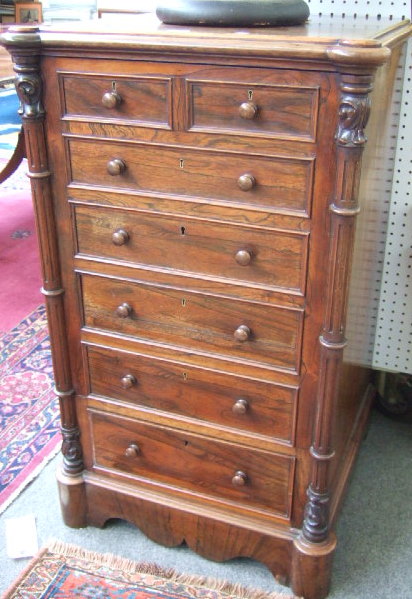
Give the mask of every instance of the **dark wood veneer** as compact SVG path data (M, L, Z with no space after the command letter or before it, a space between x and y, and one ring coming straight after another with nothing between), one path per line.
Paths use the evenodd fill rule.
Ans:
M1 38L13 56L37 222L57 393L61 404L63 465L58 474L63 518L69 526L103 525L109 518L124 518L140 527L151 539L171 547L184 542L207 558L222 560L244 555L264 562L277 578L306 599L321 599L328 594L332 559L336 544L334 524L367 420L372 394L368 369L347 362L345 330L352 263L358 261L354 241L360 183L369 185L370 159L361 167L370 109L383 117L371 120L371 137L376 140L388 103L381 98L393 89L395 68L402 42L410 35L410 23L365 23L363 38L346 18L346 31L310 24L298 28L238 31L167 27L145 16L113 35L102 23L71 25L69 29L16 26ZM390 67L378 78L372 105L369 98L376 70L389 60Z

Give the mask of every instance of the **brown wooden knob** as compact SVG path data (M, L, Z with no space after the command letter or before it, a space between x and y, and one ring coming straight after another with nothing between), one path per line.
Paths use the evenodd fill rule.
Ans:
M232 408L232 412L236 414L237 415L243 415L248 411L249 407L248 401L244 399L240 398L233 404Z
M243 102L239 107L239 114L241 118L248 120L252 120L256 117L258 112L258 108L257 105L252 102Z
M110 109L118 107L122 101L122 99L120 95L114 89L103 94L102 98L102 102L103 106Z
M246 485L248 481L248 479L247 474L242 471L236 471L232 479L232 484L237 487L241 487Z
M251 332L250 328L245 325L241 325L235 330L234 335L234 337L237 341L242 342L244 342L248 340L251 334Z
M127 374L121 378L121 384L124 389L128 389L136 385L137 381L134 375L130 374Z
M238 250L235 256L236 262L240 265L244 266L249 265L252 259L252 252L248 250Z
M114 158L107 162L106 169L107 167L107 172L112 176L116 176L120 175L125 172L126 166L124 162L124 161L119 158Z
M123 229L117 229L112 235L112 241L114 245L119 246L124 245L128 242L130 237L129 236L128 232Z
M116 312L117 315L122 318L126 318L130 316L132 312L132 310L131 306L127 303L123 303L117 307Z
M140 455L140 450L139 446L135 443L131 443L126 449L125 452L125 456L128 458L134 458Z
M247 173L242 175L238 178L237 184L238 182L238 187L243 191L249 191L255 187L256 183L256 181L253 175Z

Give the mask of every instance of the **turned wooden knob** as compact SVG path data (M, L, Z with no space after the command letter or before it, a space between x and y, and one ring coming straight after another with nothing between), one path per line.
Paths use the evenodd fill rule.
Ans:
M127 448L125 451L125 456L128 458L134 458L140 455L140 450L139 446L135 443L131 443Z
M241 325L235 330L234 335L234 337L237 341L242 342L244 342L248 340L251 334L251 332L250 328L245 325Z
M136 385L137 381L134 375L130 374L127 374L121 378L121 384L124 389L128 389Z
M236 262L240 265L244 266L249 265L252 259L252 252L248 250L238 250L235 256Z
M236 414L237 415L243 415L248 411L249 407L248 401L244 399L240 398L233 404L232 408L232 412Z
M238 178L237 184L238 182L238 187L243 191L249 191L255 187L256 183L256 181L253 175L247 173L242 175Z
M102 97L102 102L103 106L110 109L118 107L122 101L121 97L115 90L111 90L104 93Z
M232 484L237 487L241 487L246 485L248 481L248 479L247 474L242 471L236 471L232 479Z
M120 175L125 171L126 167L124 161L119 158L114 158L107 162L107 172L112 176L116 176Z
M132 312L132 308L129 304L125 302L118 306L116 310L116 314L120 317L122 318L126 318L130 316Z
M256 117L258 112L258 108L256 104L252 102L243 102L239 107L239 114L241 118L248 120L252 120Z
M112 233L112 241L114 245L119 246L126 244L129 240L129 236L128 232L123 229L118 229Z

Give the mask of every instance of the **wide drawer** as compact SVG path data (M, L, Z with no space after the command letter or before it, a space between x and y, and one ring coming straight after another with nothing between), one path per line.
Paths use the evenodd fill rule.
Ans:
M132 282L88 274L83 274L81 281L83 300L84 322L87 327L110 331L146 340L178 346L233 359L239 359L294 370L299 370L303 310L283 308L253 302L228 299L160 285Z
M143 193L153 193L202 198L269 208L309 213L312 191L313 158L282 158L209 151L190 148L180 148L138 143L111 142L69 138L68 142L72 183L132 190Z
M99 411L89 410L95 466L109 469L158 483L177 487L185 490L271 511L277 514L287 517L290 511L290 501L293 482L294 458L272 453L243 448L229 443L216 441L192 434L157 426Z
M60 82L63 99L63 115L68 118L85 117L102 121L108 120L131 121L135 124L142 124L170 128L171 100L171 79L166 77L147 77L102 76L91 74L84 76L73 74L60 74Z
M197 368L147 356L138 355L102 347L87 346L87 355L91 393L95 395L115 399L146 408L164 411L179 416L192 418L262 435L292 443L294 435L294 419L297 389Z
M229 134L249 135L313 141L316 137L319 89L315 86L309 87L298 85L278 85L274 83L264 83L260 84L226 80L222 81L211 81L193 78L187 80L187 90L189 113L189 128L195 130L225 132ZM227 78L236 73L235 69L225 73Z
M154 215L116 209L77 205L75 211L78 250L81 254L120 260L217 277L274 288L304 292L306 273L307 235L278 231L267 231L181 217Z

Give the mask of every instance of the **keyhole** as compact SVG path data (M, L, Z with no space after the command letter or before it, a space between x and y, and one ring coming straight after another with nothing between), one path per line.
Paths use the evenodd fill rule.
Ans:
M114 81L112 81L112 90L115 91L116 91L116 82Z
M253 90L248 90L248 98L250 102L253 98Z
M186 381L188 377L187 373L185 372L183 372L182 375L184 380Z
M184 442L185 447L187 447L189 443L186 439Z
M187 306L186 305L186 300L184 297L181 302L183 307Z
M186 232L186 228L183 226L180 227L180 232L182 236L184 236Z
M182 170L184 167L184 160L182 159L179 160L179 165Z

